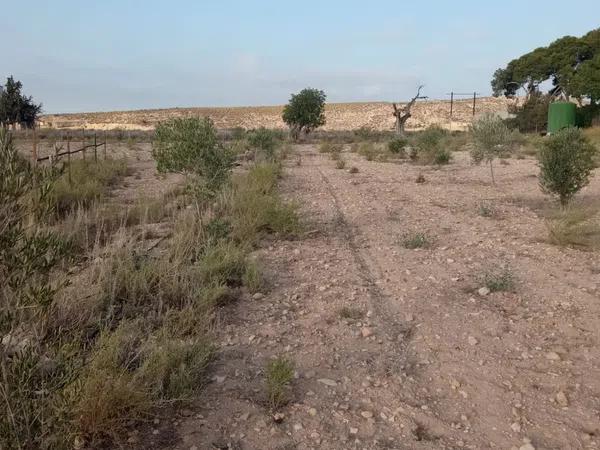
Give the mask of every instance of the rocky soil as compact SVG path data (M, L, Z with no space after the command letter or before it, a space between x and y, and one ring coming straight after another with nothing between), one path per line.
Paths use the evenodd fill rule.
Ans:
M548 245L541 209L554 206L538 191L535 160L512 160L496 169L497 186L491 185L487 168L471 166L466 154L456 153L454 163L441 169L404 164L368 162L356 155L344 154L349 166L357 166L358 174L335 169L335 163L311 146L301 146L302 165L288 161L282 187L287 198L298 202L306 222L306 235L299 240L266 242L255 254L267 271L268 289L221 309L215 330L222 349L202 398L187 409L155 420L144 448L201 449L600 449L600 261L598 254ZM292 359L296 367L290 403L280 409L276 422L265 401L264 369L269 359L282 356ZM501 266L508 268L514 276L515 286L507 292L489 292L480 280L483 273ZM407 250L402 243L407 234L422 232L430 243L428 248ZM598 175L577 201L598 206L600 179ZM490 218L479 215L482 201L494 210ZM420 173L427 182L414 183Z

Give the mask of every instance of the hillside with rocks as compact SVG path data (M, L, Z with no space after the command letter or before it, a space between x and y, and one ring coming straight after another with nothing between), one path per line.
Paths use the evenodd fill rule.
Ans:
M174 117L187 117L210 116L219 129L240 127L251 129L263 126L269 128L285 128L281 115L283 106L263 106L259 107L216 107L160 109L70 114L55 114L43 116L40 121L41 127L62 129L83 128L106 130L120 129L129 130L151 130L161 121ZM391 102L370 102L368 103L332 103L327 105L326 110L327 124L322 128L327 131L351 130L365 127L380 131L393 129L394 121ZM436 100L418 102L413 109L413 114L407 125L407 129L421 129L433 124L452 129L464 129L473 121L472 99L454 101L452 123L450 119L450 100ZM515 101L503 98L483 97L476 100L476 117L487 112L495 113L505 116L509 105Z

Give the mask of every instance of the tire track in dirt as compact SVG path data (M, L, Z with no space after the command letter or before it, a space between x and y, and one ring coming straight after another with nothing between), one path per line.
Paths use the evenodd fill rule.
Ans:
M364 236L366 244L362 249L358 242L360 234L357 227L353 227L343 211L341 199L334 186L321 167L327 164L321 154L311 153L312 159L311 168L317 172L327 193L331 198L334 211L334 232L339 233L339 241L344 242L350 251L355 264L370 296L370 305L374 311L379 335L385 335L390 344L379 356L383 374L399 373L407 379L398 385L390 385L387 398L379 398L380 404L401 404L400 409L405 411L405 417L413 423L411 431L416 441L409 448L423 448L433 444L435 448L453 447L453 443L461 440L454 438L450 424L434 415L424 413L425 404L433 401L432 397L422 394L420 381L414 382L421 378L417 356L409 349L414 328L413 322L397 318L402 314L400 305L395 302L395 298L383 290L377 282L384 279L384 273L376 257L369 252L371 238ZM384 180L375 173L369 173L369 182L388 185L396 183ZM336 170L335 174L344 172Z
M329 180L320 168L316 165L316 169L319 173L321 178L333 200L336 216L336 221L339 225L338 229L342 235L343 239L348 245L353 256L355 262L359 269L360 274L367 287L369 293L371 297L373 307L385 317L384 313L390 314L389 308L386 308L386 302L390 302L390 297L377 285L376 278L369 266L365 258L361 255L361 251L356 241L356 233L350 225L340 206L340 200Z

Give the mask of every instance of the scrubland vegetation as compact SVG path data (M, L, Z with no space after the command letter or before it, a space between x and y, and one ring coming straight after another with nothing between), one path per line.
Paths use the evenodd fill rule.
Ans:
M350 133L313 135L325 122L325 92L306 89L293 96L282 114L291 134L260 127L251 131L239 128L219 133L210 118L176 118L159 123L152 135L152 155L159 175L180 174L184 182L156 196L123 203L111 196L126 178L136 175L131 159L55 161L46 166L30 164L17 150L9 132L0 126L0 338L0 398L4 413L0 417L0 447L24 449L100 448L120 445L132 429L143 426L162 410L181 407L202 396L213 363L220 353L215 333L217 311L248 294L261 296L266 287L260 264L251 254L268 235L283 239L297 236L302 229L295 204L283 201L277 191L283 161L298 149L291 142L305 139L331 167L340 170L364 158L361 169L352 165L347 172L354 175L353 184L369 176L369 169L380 163L395 164L400 174L404 167L417 168L416 189L425 191L438 181L438 174L452 173L457 160L489 165L490 178L477 181L498 192L497 172L508 173L512 159L537 161L539 189L550 197L536 212L548 230L541 240L554 245L589 251L600 250L600 226L597 202L578 203L578 194L589 184L598 165L599 128L565 128L549 136L540 136L549 99L536 91L508 121L485 113L466 132L452 132L437 126L398 135L362 128ZM278 423L285 417L278 412L292 401L295 364L289 354L273 355L257 373L264 377L260 403ZM496 293L513 294L521 288L521 279L509 263L480 268L469 276L481 297ZM445 238L416 227L395 235L394 252L425 254L447 249ZM349 324L360 323L359 335L368 339L374 332L366 325L373 313L353 305L337 308L337 316ZM503 219L502 207L489 200L469 206L470 216L488 225ZM125 144L132 153L138 152L138 137L129 135ZM397 210L388 211L390 220L399 222ZM336 380L321 379L322 385L337 386ZM296 154L297 166L302 166L302 153ZM432 206L449 208L428 198ZM114 139L124 141L126 136L116 133ZM477 339L469 337L470 345L477 345Z
M209 119L177 119L161 124L154 135L153 152L159 173L185 173L185 183L157 198L140 199L126 206L110 202L111 190L133 172L127 160L72 161L70 175L59 165L33 167L18 154L7 131L0 131L2 182L2 232L0 269L3 274L0 361L2 372L0 395L7 411L0 420L2 443L6 448L68 448L85 445L106 445L123 439L128 429L147 420L161 408L177 406L201 395L210 365L218 350L213 335L215 309L236 300L242 291L259 292L264 288L260 267L249 255L266 234L287 238L301 232L295 205L282 201L276 192L282 160L294 151L282 133L264 129L235 131L234 139L221 140ZM572 205L572 199L589 181L596 163L597 130L566 129L548 138L518 133L493 116L483 116L470 132L452 133L437 127L390 139L360 129L348 143L324 139L317 148L339 169L345 169L350 151L370 161L438 167L452 165L455 152L469 152L474 164L506 158L539 158L539 182L543 191L559 199L557 207L544 214L550 244L590 250L600 249L600 231L596 210ZM265 369L265 404L274 411L289 402L294 363L281 357L270 362ZM505 266L482 272L476 282L494 292L518 289L512 270ZM433 248L433 238L420 229L401 235L400 246L413 250ZM486 201L474 213L494 221L500 216L494 204ZM364 312L348 307L338 311L341 318L358 321ZM156 238L145 225L166 222L169 232ZM246 164L244 169L233 171L236 161ZM423 175L416 183L427 183ZM347 172L358 173L356 165Z
M73 160L70 183L61 167L33 167L18 154L8 132L0 130L2 237L0 241L1 304L0 397L5 412L0 419L0 443L3 448L65 448L106 445L123 440L125 431L148 420L158 409L181 404L198 396L206 380L206 371L217 349L211 335L215 308L235 300L242 289L254 292L263 287L260 266L248 255L266 233L292 237L300 228L295 206L282 201L277 194L277 181L281 175L280 154L283 148L279 135L260 129L234 144L252 150L257 158L246 169L233 173L234 149L219 140L210 120L173 120L156 129L154 153L159 171L186 172L186 185L159 198L145 200L126 206L109 203L110 189L131 172L124 160L109 160L93 164ZM272 367L268 396L274 407L283 401L287 374L283 363ZM170 230L153 245L145 244L144 224L164 221Z

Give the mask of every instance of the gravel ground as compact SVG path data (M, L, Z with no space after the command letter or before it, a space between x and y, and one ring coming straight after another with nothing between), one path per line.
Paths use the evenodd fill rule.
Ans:
M309 145L297 147L303 163L288 162L282 188L287 198L298 201L307 224L306 237L295 241L269 241L255 254L265 268L269 289L220 310L217 332L222 348L210 382L199 402L156 426L157 447L183 449L235 448L242 449L532 449L595 449L600 447L600 260L597 253L560 248L546 243L546 228L539 212L553 205L538 190L535 160L511 160L496 167L496 186L491 186L488 168L471 166L466 154L457 153L452 164L441 169L405 164L369 162L356 155L343 153L348 167L357 166L358 174L335 169L335 163ZM284 416L277 424L265 403L264 366L275 356L286 356L296 363L291 402L279 410ZM488 293L481 281L482 273L506 266L514 276L514 287L508 291ZM578 201L590 205L599 202L600 176L593 183L580 194ZM410 250L403 246L406 234L423 233L430 247ZM482 217L479 212L482 201L493 208L493 217ZM420 173L427 182L414 183ZM158 439L163 431L170 439Z

